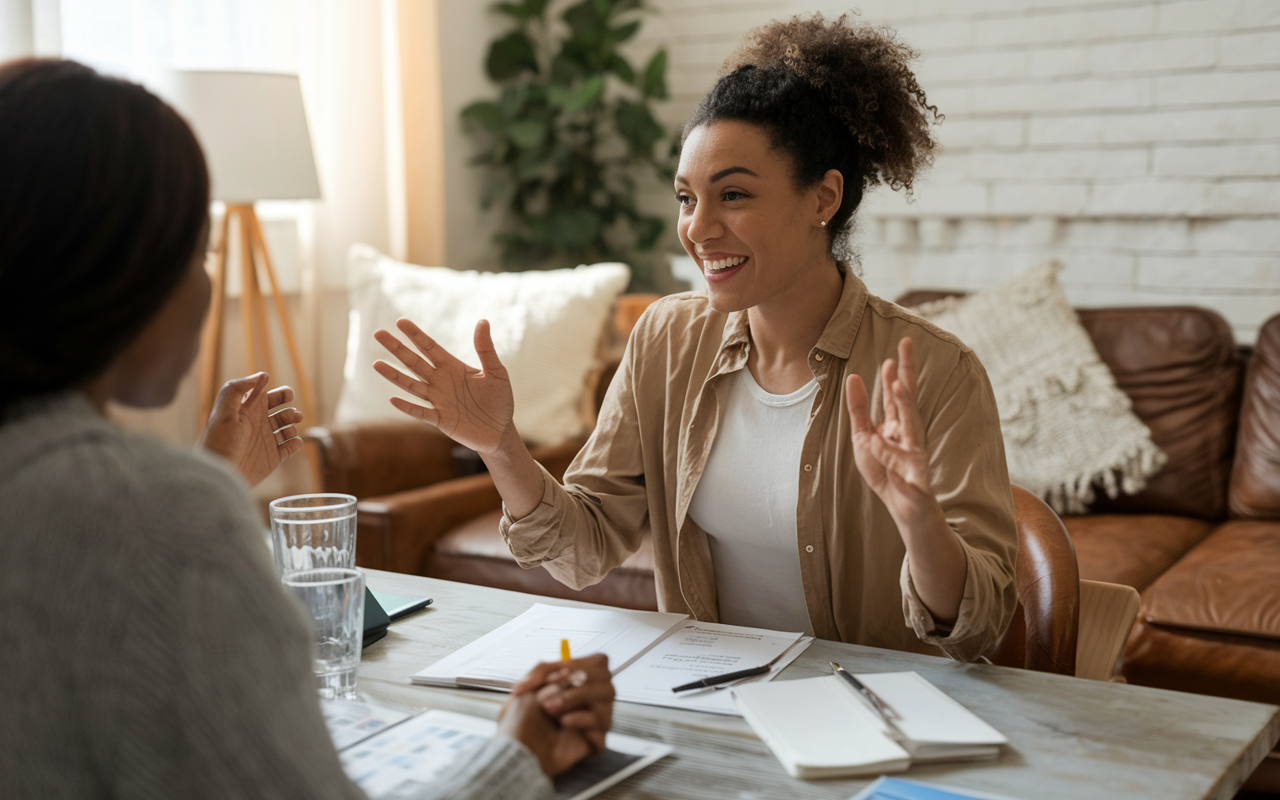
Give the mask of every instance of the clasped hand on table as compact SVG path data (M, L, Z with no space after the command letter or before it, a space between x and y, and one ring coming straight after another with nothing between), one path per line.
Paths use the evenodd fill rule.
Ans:
M498 716L498 734L520 741L532 752L547 776L555 777L583 759L601 752L610 726L615 692L605 654L597 654L583 658L538 664L514 689Z

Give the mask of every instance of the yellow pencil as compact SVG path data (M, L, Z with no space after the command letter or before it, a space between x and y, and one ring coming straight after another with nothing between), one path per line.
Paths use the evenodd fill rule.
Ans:
M567 661L571 659L569 640L567 639L561 639L560 650L562 661Z

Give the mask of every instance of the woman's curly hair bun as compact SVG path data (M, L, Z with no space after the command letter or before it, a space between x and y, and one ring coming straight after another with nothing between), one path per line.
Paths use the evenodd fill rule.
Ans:
M829 23L821 14L773 22L749 32L723 67L726 75L746 65L762 68L783 66L825 94L830 112L846 126L853 137L868 152L871 170L863 177L865 189L882 181L893 189L911 190L915 176L931 164L936 146L930 122L941 122L944 116L929 102L908 64L920 54L898 39L897 33L888 27L858 24L848 13Z

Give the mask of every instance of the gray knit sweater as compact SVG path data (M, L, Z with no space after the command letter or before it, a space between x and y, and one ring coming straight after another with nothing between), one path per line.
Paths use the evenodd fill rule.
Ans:
M124 432L101 417L81 394L74 393L24 402L0 421L0 794L7 798L360 798L363 794L345 777L322 721L311 671L308 625L275 577L244 482L222 463ZM547 798L552 788L527 749L508 739L496 738L465 756L428 796L464 798Z

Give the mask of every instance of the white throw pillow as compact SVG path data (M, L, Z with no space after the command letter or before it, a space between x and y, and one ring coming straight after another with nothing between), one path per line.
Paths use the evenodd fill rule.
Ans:
M356 244L349 251L350 322L343 388L335 415L338 422L406 417L388 402L394 394L420 403L397 389L374 371L372 364L378 357L397 363L373 338L373 332L382 327L405 339L394 326L398 318L409 317L442 346L469 365L479 366L473 342L475 324L481 319L489 320L495 348L511 379L515 401L515 424L524 440L533 444L553 444L585 433L582 398L609 311L631 278L627 266L616 262L568 269L506 273L487 273L412 265L391 259L370 246Z
M1056 277L1061 265L1051 261L996 287L964 297L946 299L918 306L913 311L960 338L975 352L988 373L997 400L1011 481L1042 497L1059 513L1083 513L1095 497L1094 486L1099 483L1110 496L1140 491L1167 459L1151 439L1150 431L1132 412L1130 400L1118 387L1077 317Z

